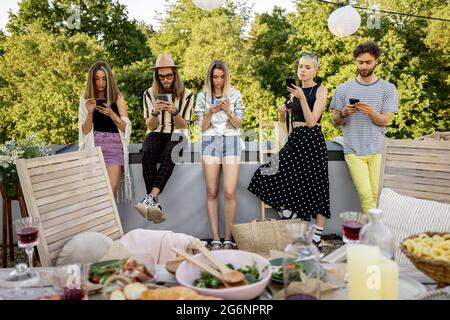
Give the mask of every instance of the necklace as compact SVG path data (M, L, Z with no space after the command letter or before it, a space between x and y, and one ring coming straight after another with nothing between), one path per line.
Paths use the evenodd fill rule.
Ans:
M314 84L312 87L311 86L308 94L308 98L309 98L315 86ZM302 90L304 89L308 89L306 88L302 88Z

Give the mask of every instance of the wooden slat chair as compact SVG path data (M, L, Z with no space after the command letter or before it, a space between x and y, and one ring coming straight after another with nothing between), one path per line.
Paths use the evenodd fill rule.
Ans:
M80 233L89 231L102 233L115 240L123 236L123 232L118 212L101 149L99 147L89 152L74 152L38 158L17 160L16 164L29 215L41 218L40 235L40 242L37 246L42 266L53 266L63 246L74 236Z
M450 141L424 140L386 139L384 148L379 187L379 193L385 187L390 188L400 194L417 198L437 201L441 202L450 203Z
M381 169L379 188L379 194L386 187L391 189L400 194L411 197L447 203L450 203L450 141L424 140L390 139L386 137L385 141ZM385 222L392 227L397 224L398 219L402 221L402 229L406 229L414 224L414 228L428 228L424 225L417 225L418 221L406 221L400 217L395 217L385 213L384 218ZM346 258L346 246L343 246L321 260L332 263L341 262ZM394 238L401 238L394 230Z
M267 159L267 157L270 153L271 156L279 152L283 146L283 141L286 140L288 134L286 126L274 121L270 123L265 123L263 119L263 111L261 108L259 111L259 160L261 164L264 164ZM273 135L271 147L269 150L267 147L267 143L265 133L265 129L271 130ZM266 219L266 210L271 208L271 206L261 201L261 219L264 220Z
M383 220L390 229L394 237L395 253L395 258L399 263L406 264L410 263L409 259L401 253L400 246L401 241L410 235L428 231L448 231L450 224L450 206L446 205L450 203L450 141L426 140L404 140L386 139L382 162L379 188L380 196L385 189L385 198L380 199L378 206L383 209ZM424 202L417 199L432 200L432 202Z

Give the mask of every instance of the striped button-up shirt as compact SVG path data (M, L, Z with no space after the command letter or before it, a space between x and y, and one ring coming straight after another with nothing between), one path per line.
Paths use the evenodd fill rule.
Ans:
M189 123L191 120L193 104L194 104L194 95L189 89L185 88L181 99L172 99L180 115L184 119ZM170 113L166 111L162 111L158 116L159 122L158 126L151 132L172 133L180 133L181 131L175 127L174 121ZM153 110L153 102L157 100L154 96L152 87L144 91L143 99L144 119L148 118ZM147 134L151 131L147 129Z
M240 135L240 129L232 127L229 123L228 117L225 111L220 111L213 114L210 127L202 134L205 136L231 136ZM231 109L235 116L242 120L244 116L245 109L241 94L237 89L231 88L229 97L224 97L221 99L230 99ZM215 104L214 98L209 98L204 90L198 94L196 103L195 110L200 126L205 115L208 107Z

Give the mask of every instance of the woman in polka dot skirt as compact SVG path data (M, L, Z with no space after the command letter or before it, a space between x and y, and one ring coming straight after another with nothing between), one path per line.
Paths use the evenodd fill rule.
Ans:
M328 160L326 143L320 127L321 116L327 100L327 89L314 81L319 65L319 59L316 53L305 52L301 56L298 67L298 76L301 81L301 86L292 85L286 89L291 93L291 98L287 104L280 105L280 122L286 121L288 111L292 119L292 129L287 142L276 156L272 157L271 161L261 166L255 173L247 189L254 194L264 202L281 213L283 219L289 219L298 218L309 221L311 216L315 219L315 231L313 240L318 247L326 221L330 216L328 166Z

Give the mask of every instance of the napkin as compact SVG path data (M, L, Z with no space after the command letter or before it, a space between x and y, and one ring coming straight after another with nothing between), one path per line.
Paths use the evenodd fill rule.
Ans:
M131 254L130 253L124 245L118 240L115 240L106 255L101 258L100 261L117 260L128 258Z

